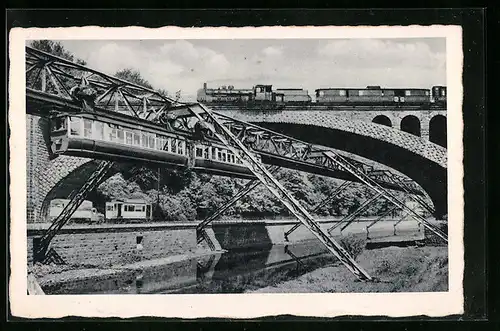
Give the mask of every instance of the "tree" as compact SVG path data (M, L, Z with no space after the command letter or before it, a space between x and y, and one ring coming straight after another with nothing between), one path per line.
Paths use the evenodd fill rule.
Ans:
M126 68L115 73L115 77L147 88L149 89L153 89L153 86L145 79L142 76L138 70L130 68Z
M49 53L76 63L82 65L86 65L85 61L75 57L71 52L67 51L61 43L50 40L34 40L30 42L30 47Z

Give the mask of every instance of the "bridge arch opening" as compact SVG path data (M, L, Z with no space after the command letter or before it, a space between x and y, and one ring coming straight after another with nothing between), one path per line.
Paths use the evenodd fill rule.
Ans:
M429 123L429 140L434 143L446 148L447 146L447 126L446 117L442 115L437 115L432 117Z
M378 124L384 125L390 127L392 127L392 123L388 116L382 115L378 115L374 118L373 118L372 122Z
M420 121L416 116L412 115L408 115L403 118L401 122L401 130L417 136L421 136L421 125Z

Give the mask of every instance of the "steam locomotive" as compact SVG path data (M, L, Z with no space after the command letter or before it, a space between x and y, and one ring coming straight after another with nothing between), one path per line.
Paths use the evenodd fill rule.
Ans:
M335 107L356 106L382 106L446 108L446 86L434 86L430 89L400 88L383 88L379 86L367 86L367 88L321 88L315 90L315 100L312 99L307 90L299 88L283 88L273 89L272 85L256 85L251 89L236 89L232 86L223 86L216 89L207 87L206 82L202 89L198 90L197 101L211 105L236 105L250 108L255 107L282 109L289 106L331 106Z

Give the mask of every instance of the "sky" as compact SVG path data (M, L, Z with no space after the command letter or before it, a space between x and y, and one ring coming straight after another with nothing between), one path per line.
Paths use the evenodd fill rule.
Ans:
M316 88L337 87L365 87L369 85L378 85L385 87L429 88L435 85L446 85L446 38L408 38L404 39L284 39L170 40L60 40L66 49L79 58L86 61L88 66L111 75L124 68L132 68L138 70L154 87L167 90L172 96L180 89L182 100L195 100L197 91L206 82L209 88L224 85L233 85L237 88L250 88L256 84L271 84L275 88L306 88L312 96Z

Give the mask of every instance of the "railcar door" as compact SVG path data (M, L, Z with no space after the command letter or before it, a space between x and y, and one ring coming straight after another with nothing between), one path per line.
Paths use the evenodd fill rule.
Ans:
M118 203L116 204L117 212L117 218L122 218L122 211L123 205L122 203Z
M83 134L82 147L81 145L82 150L94 152L95 147L94 136L95 129L94 126L94 121L90 119L83 118Z
M147 204L146 207L146 219L149 220L151 219L151 205Z

